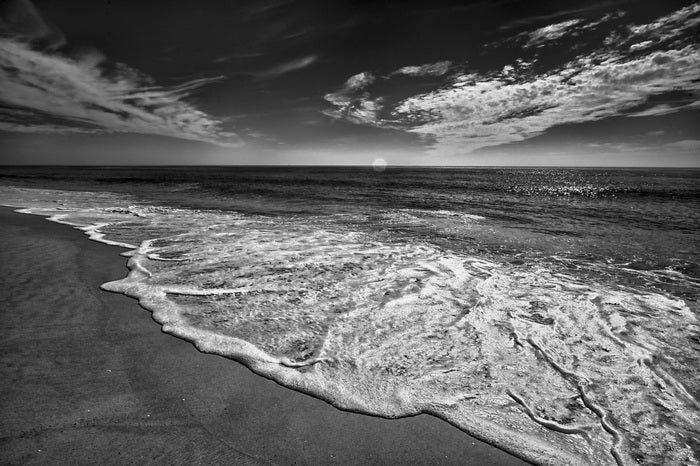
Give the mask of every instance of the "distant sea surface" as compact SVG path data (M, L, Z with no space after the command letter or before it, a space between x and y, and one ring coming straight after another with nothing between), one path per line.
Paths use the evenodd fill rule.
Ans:
M0 169L0 203L81 228L94 239L126 247L130 274L102 287L137 298L163 325L163 330L194 342L201 351L225 355L286 386L323 398L339 408L390 417L429 413L518 456L540 464L700 464L700 171L688 169L531 169L389 168L381 173L368 168L269 167L48 168L4 167Z

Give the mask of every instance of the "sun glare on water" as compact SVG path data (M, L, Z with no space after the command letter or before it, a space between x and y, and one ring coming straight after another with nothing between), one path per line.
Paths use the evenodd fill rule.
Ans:
M387 163L385 159L381 158L376 158L378 159L375 159L372 165L373 169L378 172L382 172L386 169Z

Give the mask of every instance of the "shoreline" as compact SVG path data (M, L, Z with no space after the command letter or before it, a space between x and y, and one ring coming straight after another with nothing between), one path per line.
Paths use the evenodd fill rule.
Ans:
M519 459L474 438L437 418L426 414L391 420L339 410L317 398L283 387L254 373L236 361L200 352L190 343L159 331L158 324L133 299L100 290L100 284L126 276L126 259L119 256L123 249L91 241L68 226L50 222L43 217L16 213L2 206L0 233L5 244L2 254L5 277L3 319L4 333L1 372L4 401L0 401L0 459L3 463L108 461L113 462L232 462L244 464L406 464L528 464Z

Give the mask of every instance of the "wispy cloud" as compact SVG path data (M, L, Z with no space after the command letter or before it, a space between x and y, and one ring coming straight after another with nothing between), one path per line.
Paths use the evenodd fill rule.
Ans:
M626 13L623 11L615 11L617 12L608 13L596 20L585 20L581 18L575 18L547 25L531 31L526 31L511 37L500 40L487 45L491 47L507 44L517 44L526 48L538 48L550 46L556 46L559 39L570 39L574 37L578 37L584 32L598 29L603 25L617 19L624 17Z
M581 19L574 19L549 25L528 33L525 33L524 36L527 37L527 46L534 46L543 42L555 40L562 37L574 27L582 21Z
M35 45L45 49L52 50L58 49L66 44L66 40L64 35L60 30L43 19L30 0L6 0L0 4L0 31L13 33L31 42Z
M700 109L700 101L693 101L695 102L676 104L677 105L661 104L642 110L626 114L627 117L637 117L658 116L665 115L684 110L691 110Z
M311 55L292 60L270 68L261 72L255 73L252 75L266 78L279 76L298 70L305 68L315 63L318 59L318 55Z
M19 126L23 125L22 132L126 132L161 135L184 139L202 141L230 147L240 145L240 139L233 133L222 130L222 123L186 101L192 91L206 84L224 79L220 77L195 80L172 87L155 86L151 78L123 64L116 64L109 74L101 69L100 59L93 54L76 59L59 54L34 50L28 44L14 40L2 38L0 44L0 104L60 120L60 124L36 124L30 119L20 117L9 121L7 111L4 116L6 130L19 131Z
M19 133L30 133L53 134L79 133L84 134L96 134L101 131L88 128L72 127L68 130L66 126L38 122L28 125L24 122L0 121L0 131Z
M676 37L679 31L679 28L683 30L694 29L700 24L700 16L697 15L700 13L700 3L695 3L678 10L670 14L659 18L655 21L651 23L631 26L629 29L633 36L646 35L656 39L666 40Z
M528 17L516 20L500 27L500 29L505 30L536 23L546 21L567 17L571 17L573 15L586 15L593 11L608 8L614 5L624 3L624 1L616 1L594 3L589 6L580 8L560 11L545 15L540 15Z
M524 140L541 134L553 126L569 123L580 123L620 115L642 105L652 96L678 90L688 92L688 99L673 106L659 106L640 112L636 116L658 115L689 108L697 108L700 92L698 73L700 58L697 48L688 34L700 7L696 5L671 14L647 25L631 27L618 47L602 47L595 51L578 57L552 70L535 74L526 62L516 63L497 72L462 74L453 77L439 89L404 99L389 110L390 118L379 119L376 112L363 112L360 119L353 111L362 104L379 100L363 91L360 102L325 98L338 107L335 114L354 122L382 127L402 128L406 131L422 135L431 143L434 150L447 153L466 153L480 148ZM528 37L534 40L551 40L573 27L587 27L578 21L569 21L533 31ZM663 48L659 47L629 50L629 44L642 43L655 35L665 37L673 33Z
M442 61L434 63L415 66L405 66L394 71L388 76L398 75L419 76L441 76L447 73L452 63L449 61Z
M692 139L682 140L666 144L665 146L673 149L685 151L690 151L696 154L700 151L700 140Z
M150 77L124 64L110 63L104 55L95 49L84 49L78 54L67 55L61 52L66 43L63 33L43 19L30 0L7 0L0 7L0 130L13 132L36 133L89 133L122 132L159 135L211 143L226 147L240 146L241 141L236 134L223 130L223 122L206 114L187 101L192 92L205 85L222 80L223 76L199 79L168 87L157 86Z

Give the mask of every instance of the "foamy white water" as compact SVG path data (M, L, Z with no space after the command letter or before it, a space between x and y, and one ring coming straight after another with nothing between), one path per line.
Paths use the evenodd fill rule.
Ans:
M696 310L686 301L665 294L595 282L555 272L539 264L517 264L451 252L425 242L389 241L385 236L353 230L323 218L270 217L145 205L124 195L11 188L0 188L1 202L83 229L92 239L129 248L129 276L103 285L104 289L132 296L152 312L165 331L194 342L200 350L230 357L287 386L323 398L339 408L392 417L428 412L447 420L467 432L526 459L540 464L698 464L700 405L693 395L700 385L696 371L700 361L696 343L700 328ZM476 215L414 209L379 212L389 222L442 225L446 228L470 228L487 220Z

